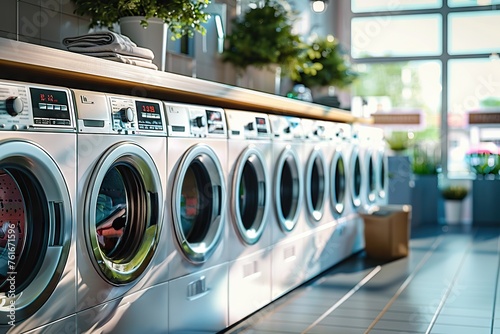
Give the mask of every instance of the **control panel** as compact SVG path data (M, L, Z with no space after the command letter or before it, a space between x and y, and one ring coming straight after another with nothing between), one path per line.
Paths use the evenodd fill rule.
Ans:
M301 119L296 117L285 116L279 115L269 115L269 119L271 124L271 129L274 138L278 138L286 140L292 140L296 139L301 140L304 138L303 128L301 124Z
M269 120L267 114L244 111L236 110L226 110L227 123L228 129L228 137L236 139L271 139L271 134Z
M86 133L110 133L126 135L132 135L136 134L145 135L166 135L166 127L164 119L163 105L160 101L149 99L115 95L109 95L102 93L89 91L73 90L75 98L78 118L78 131Z
M49 128L54 128L63 130L74 130L75 126L72 105L69 90L64 88L4 81L0 81L0 130L31 130Z
M168 129L168 135L172 137L196 137L200 138L207 137L220 137L227 138L227 128L224 110L220 108L199 106L180 103L164 102L164 106L167 119Z

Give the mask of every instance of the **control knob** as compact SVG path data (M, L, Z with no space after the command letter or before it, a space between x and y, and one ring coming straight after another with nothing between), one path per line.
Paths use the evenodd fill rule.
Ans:
M206 121L204 117L202 116L197 116L192 120L192 124L197 127L200 128L206 126Z
M133 108L127 107L119 110L120 115L122 122L127 123L134 121L134 113L132 109Z
M253 122L249 122L246 126L245 124L245 129L250 130L248 131L253 131L254 129L254 124Z
M319 126L314 132L314 133L316 136L320 136L324 134L325 130L324 126Z
M19 114L23 111L24 107L24 104L21 98L17 96L13 97L6 98L5 105L7 113L13 117L17 116Z

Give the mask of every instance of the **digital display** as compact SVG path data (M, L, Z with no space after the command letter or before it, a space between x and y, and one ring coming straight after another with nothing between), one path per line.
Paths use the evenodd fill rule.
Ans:
M213 110L206 110L207 119L208 127L208 132L212 134L223 134L224 132L223 114L219 111Z
M217 111L207 110L206 112L208 121L209 123L212 122L216 121L218 122L222 121L222 116L221 112Z
M45 125L70 125L70 115L68 103L68 97L65 91L61 91L35 88L30 88L30 92L33 111L33 115L35 123Z
M137 114L139 129L146 130L152 130L163 131L163 125L161 115L161 111L159 103L140 101L135 101L136 106Z
M265 118L257 117L256 116L256 121L257 125L265 125L266 123Z

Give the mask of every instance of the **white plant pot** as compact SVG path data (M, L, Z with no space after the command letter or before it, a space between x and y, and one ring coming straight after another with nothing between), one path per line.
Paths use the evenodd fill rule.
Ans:
M154 54L153 62L161 71L165 71L166 67L167 38L168 26L162 19L154 18L148 18L148 26L145 28L139 23L145 18L140 16L132 16L130 17L124 17L120 18L120 33L129 37L137 46L146 48L151 50Z
M463 215L462 213L463 209L462 200L445 200L445 219L447 224L461 224Z
M276 65L270 65L269 67L259 68L252 66L247 67L245 71L242 75L237 77L237 86L269 93L272 94L280 95L281 81L281 68Z

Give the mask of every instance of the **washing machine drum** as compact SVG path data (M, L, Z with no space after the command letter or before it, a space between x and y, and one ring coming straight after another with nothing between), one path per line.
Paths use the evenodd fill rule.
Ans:
M181 158L174 180L172 198L172 208L173 222L176 238L183 255L192 263L204 263L212 255L221 239L224 226L226 195L226 191L222 166L216 154L208 145L198 144L190 148Z
M361 189L364 175L361 166L361 162L359 154L359 150L356 148L352 150L351 162L351 166L350 170L352 171L351 188L351 194L353 206L357 208L361 205Z
M372 203L375 202L377 195L377 170L375 164L374 157L371 151L367 151L367 164L368 162L367 169L368 167L367 174L368 178L367 183L368 181L367 198L368 202Z
M325 159L320 149L314 149L309 158L306 167L306 204L307 212L314 222L319 222L323 216L324 210L324 205L326 197L325 191L326 187Z
M377 171L378 183L377 194L378 198L383 199L387 198L386 197L386 182L387 178L386 163L386 159L385 155L383 151L379 151L377 156L378 156L378 167Z
M242 152L235 165L233 176L231 211L236 230L241 239L247 244L251 245L256 243L260 238L265 228L267 212L269 205L267 198L267 187L268 177L264 162L264 158L260 152L252 145Z
M280 226L284 232L289 232L293 230L296 225L300 211L302 197L303 181L300 170L298 157L295 151L291 146L287 146L280 155L275 168L275 203L278 220Z
M334 215L339 216L344 212L346 204L346 195L347 191L346 172L343 155L340 151L336 151L333 158L331 163L330 180L330 192L331 204Z
M157 247L161 225L162 209L161 180L153 160L145 150L133 143L120 143L107 150L95 167L88 186L84 221L88 224L87 233L88 248L97 271L109 282L117 285L126 284L134 281L144 272L151 260Z
M36 312L50 296L58 284L65 267L71 242L72 210L66 182L59 171L59 167L49 155L35 144L21 141L0 142L0 301L0 324L6 324L10 321L7 316L10 312L9 306L15 305L15 321L24 320Z

